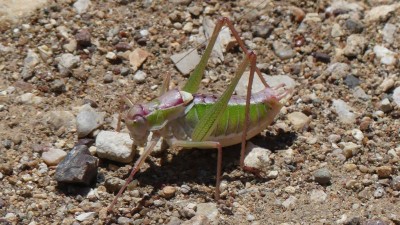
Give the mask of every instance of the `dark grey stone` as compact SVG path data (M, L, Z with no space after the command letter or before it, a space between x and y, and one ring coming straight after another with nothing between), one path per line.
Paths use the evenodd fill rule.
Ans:
M349 33L357 34L362 32L364 28L364 25L360 22L355 20L349 19L347 21L346 19L344 26L345 24L346 29L347 29L351 32Z
M345 81L346 86L347 86L351 89L355 88L356 87L360 84L360 80L356 77L352 75L347 75L345 78L344 83Z
M58 166L56 170L55 176L55 180L62 183L78 184L89 185L96 180L97 175L98 159L90 154L87 146L83 145L77 145L70 151L64 159Z

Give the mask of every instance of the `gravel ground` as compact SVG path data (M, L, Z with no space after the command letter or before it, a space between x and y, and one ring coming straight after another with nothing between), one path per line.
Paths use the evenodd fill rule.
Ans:
M69 0L46 2L35 9L24 11L24 16L16 18L18 2L6 12L14 18L0 17L0 58L0 223L9 224L260 224L400 224L400 37L400 3L394 0L370 0L357 2L313 1L197 1L180 0L162 1L136 1L122 0L110 1ZM224 149L222 197L217 203L214 197L216 151L170 149L153 153L117 204L112 215L106 210L133 164L108 160L101 156L99 140L93 143L100 132L114 131L121 95L129 95L133 102L145 102L157 97L166 72L172 75L171 87L181 87L188 78L173 63L171 56L195 48L201 56L204 47L199 44L205 18L215 22L221 15L231 18L248 47L257 53L259 67L264 73L293 81L295 85L293 94L273 124L250 141L261 147L264 175L260 178L239 169L240 146L235 146ZM55 177L57 165L79 141L87 146L91 162L98 163L98 173L91 185L57 183ZM241 51L229 40L222 60L216 56L211 58L200 93L222 94L242 57ZM0 5L7 5L10 1L0 0ZM22 1L19 8L30 8Z

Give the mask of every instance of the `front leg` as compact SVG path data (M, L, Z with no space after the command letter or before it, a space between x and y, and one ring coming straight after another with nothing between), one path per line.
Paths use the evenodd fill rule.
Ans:
M222 148L220 143L219 142L211 141L173 141L171 145L175 147L192 148L200 148L204 149L215 148L218 150L216 179L215 198L217 200L219 200L220 196L220 183L221 177L222 157Z

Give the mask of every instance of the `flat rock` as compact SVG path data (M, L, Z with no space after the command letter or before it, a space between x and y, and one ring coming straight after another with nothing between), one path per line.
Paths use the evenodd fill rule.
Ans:
M339 1L333 1L330 6L326 8L326 12L328 13L332 13L339 10L346 11L360 12L360 11L364 10L363 4L357 2Z
M71 131L75 129L76 128L76 124L75 117L72 112L68 111L51 111L46 113L43 117L43 122L49 126L51 130L56 131L62 128L66 129L67 131Z
M363 132L361 130L357 129L353 129L351 132L352 136L357 140L359 141L363 140L364 136Z
M81 184L85 185L89 185L96 180L97 175L98 159L90 154L89 150L88 150L87 146L83 145L78 145L73 148L67 155L64 159L57 167L55 174L55 180L62 183Z
M310 200L313 202L324 202L326 200L327 196L327 195L323 190L319 190L315 189L311 191L310 196Z
M78 14L81 14L86 12L89 7L91 3L90 4L90 0L77 0L73 5L73 6Z
M398 87L396 87L393 92L393 100L397 105L398 106L400 107L400 86Z
M33 50L29 49L26 57L24 60L24 65L23 69L21 73L23 79L26 80L34 76L34 67L40 63L40 59L38 55Z
M382 31L383 39L386 42L390 44L392 44L394 41L396 30L397 28L395 24L387 23L386 23Z
M282 201L282 206L286 208L287 209L293 209L295 206L297 199L297 198L293 196L289 196L283 203Z
M373 8L366 12L364 19L367 22L382 21L386 21L390 15L390 13L396 10L400 7L400 3L394 3L396 4L386 5L382 5L373 7Z
M89 104L85 104L80 110L76 118L76 122L77 128L78 137L84 137L91 133L94 130L101 126L104 122L105 113L103 112L98 112L92 108Z
M100 131L96 138L97 155L101 158L112 160L117 162L128 163L132 161L135 153L132 149L133 142L131 139L129 134L110 131Z
M275 53L279 58L283 60L293 58L296 54L296 53L289 45L282 43L278 41L275 41L273 44L273 49Z
M30 105L39 105L42 101L42 97L37 96L32 93L26 93L19 96L15 99L17 103L25 104Z
M219 60L217 61L223 61L224 57L223 53L226 45L231 41L231 35L229 29L222 29L219 34L212 50L211 57L211 59L216 58ZM215 27L215 23L213 21L210 17L205 17L203 20L203 24L202 22L204 34L208 41L211 37Z
M198 215L193 217L189 220L181 223L181 221L179 221L179 223L181 225L206 225L210 224L210 222L206 215ZM177 220L172 221L175 223L171 223L172 219L169 224L173 225L178 224L177 222L174 222Z
M211 224L218 224L218 220L219 214L218 208L216 203L198 203L197 206L196 216L206 216L211 222Z
M360 148L361 146L355 143L351 142L340 142L339 144L343 150L343 152L344 156L348 159L352 157L357 154L360 150Z
M19 0L11 0L7 1L1 1L0 6L1 4L0 11L0 21L4 21L4 22L8 21L17 22L19 18L28 16L29 15L34 12L35 12L36 9L45 7L48 3L48 0L37 0L33 1Z
M368 100L372 97L368 95L367 95L363 89L360 87L358 86L354 88L353 91L353 96L359 99L364 100Z
M67 153L64 151L60 149L57 149L51 148L49 151L43 152L42 157L43 161L49 166L53 166L58 164L60 162L66 157Z
M335 80L343 78L349 74L351 69L349 64L337 62L330 64L325 72L329 75Z
M293 126L294 129L299 130L303 129L305 126L309 124L311 120L308 116L301 112L294 112L289 114L288 113L287 117L290 122Z
M271 152L270 150L263 148L260 147L250 142L248 142L246 146L246 155L244 161L245 166L258 169L258 170L267 171L270 166L271 166L272 162L270 158Z
M332 104L333 108L337 114L338 116L339 121L346 124L351 124L356 122L357 115L354 112L353 114L353 110L349 105L348 107L347 103L342 100L338 99L334 99Z
M63 54L59 57L55 58L58 63L57 65L60 72L64 76L72 72L70 71L77 66L80 61L80 57L78 56L76 56L70 53L67 53Z
M82 213L75 217L75 219L81 222L92 219L95 217L96 213L97 212L85 212L83 213Z
M138 69L145 61L150 55L150 53L140 48L138 48L131 52L129 54L129 60L131 67L133 71L137 71Z
M273 87L277 86L281 84L285 84L285 89L292 89L296 86L296 82L290 76L286 75L280 75L270 76L263 73L262 75L268 84L269 86ZM248 71L244 72L237 85L235 89L236 94L242 96L246 96L247 92L248 82L250 73L251 72ZM254 76L252 88L252 92L253 94L265 89L265 87L261 81L261 80L257 74L254 75Z
M342 50L344 51L344 55L348 57L356 57L363 54L366 48L368 43L366 39L363 35L355 34L353 34L349 36L346 41L346 47Z
M188 51L172 55L171 58L178 70L184 75L189 75L191 71L195 68L200 61L201 57L200 56L195 49L189 49Z
M396 59L396 53L392 51L391 51L385 47L384 46L376 45L373 50L377 57L380 59L380 63L383 64L388 65L392 65L396 64L397 60Z

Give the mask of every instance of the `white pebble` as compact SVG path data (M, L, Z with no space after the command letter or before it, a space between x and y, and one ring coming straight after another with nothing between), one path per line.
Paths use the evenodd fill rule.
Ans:
M363 140L364 136L362 131L358 129L353 129L351 132L352 136L357 140L359 141Z

